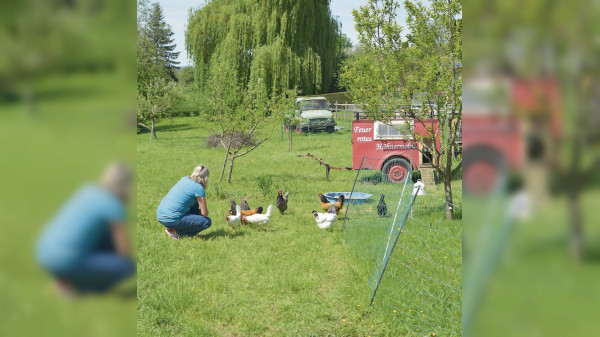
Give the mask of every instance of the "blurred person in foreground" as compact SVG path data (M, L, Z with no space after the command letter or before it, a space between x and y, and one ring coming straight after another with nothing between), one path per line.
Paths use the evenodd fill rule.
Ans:
M39 240L37 248L37 258L42 267L54 277L59 291L69 297L85 292L103 292L135 273L135 265L130 256L129 240L125 227L125 204L128 199L133 178L129 168L121 164L111 164L106 169L98 183L85 185L67 202L50 222Z
M208 186L209 170L206 166L200 165L195 168L190 176L183 177L174 185L162 200L157 209L157 219L167 228L166 233L175 240L179 239L180 235L187 236L195 236L200 232L211 226L211 220L208 216L209 212L207 207L205 190Z

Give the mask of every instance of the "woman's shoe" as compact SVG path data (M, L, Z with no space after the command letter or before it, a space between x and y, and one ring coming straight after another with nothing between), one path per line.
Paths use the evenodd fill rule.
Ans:
M165 231L172 239L177 240L179 239L179 235L175 230L171 229L166 229Z

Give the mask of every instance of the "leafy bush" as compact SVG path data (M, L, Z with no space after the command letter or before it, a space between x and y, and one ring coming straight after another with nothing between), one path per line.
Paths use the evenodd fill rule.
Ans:
M417 179L421 179L421 174L420 170L413 170L412 173L412 182L415 183L419 180Z

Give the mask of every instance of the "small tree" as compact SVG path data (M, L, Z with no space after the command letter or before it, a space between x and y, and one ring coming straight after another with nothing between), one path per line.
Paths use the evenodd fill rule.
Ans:
M151 131L151 138L157 138L155 130L155 119L158 118L167 116L168 110L177 104L182 97L181 89L175 82L169 81L163 78L157 77L145 87L145 95L139 92L137 96L137 124ZM151 121L151 126L146 126L147 121Z
M460 16L462 12L461 1L431 0L429 9L420 3L405 1L405 7L408 15L407 24L410 30L407 42L401 39L401 28L396 21L396 13L400 5L392 0L370 0L368 4L353 12L363 52L346 62L341 75L341 81L356 101L368 110L367 114L371 119L387 123L395 116L390 111L401 112L405 117L412 118L426 129L425 133L413 132L414 142L422 144L429 140L435 144L440 143L440 147L432 145L433 164L444 182L445 196L447 204L446 214L448 218L453 218L451 180L460 170L463 162L453 163L453 155L462 119L462 81L459 65L462 54L462 32ZM433 119L437 119L437 127L433 127Z
M232 174L235 160L251 152L267 140L267 137L251 145L247 145L243 142L232 142L233 137L252 139L259 126L271 119L280 119L283 112L292 109L295 98L295 90L289 90L279 95L274 95L270 98L264 94L264 82L260 80L255 84L251 84L247 90L243 90L241 85L237 79L235 71L225 64L214 64L215 74L208 83L204 93L207 106L205 110L211 112L211 117L219 123L221 130L221 144L226 151L225 157L221 172L220 181L222 181L229 160L229 171L227 181L231 182Z

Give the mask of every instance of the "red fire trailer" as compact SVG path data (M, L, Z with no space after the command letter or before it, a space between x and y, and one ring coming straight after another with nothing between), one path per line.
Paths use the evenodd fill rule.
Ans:
M489 193L498 182L501 176L510 173L518 175L528 162L532 162L545 155L543 150L549 148L548 138L559 138L561 133L560 120L560 106L557 82L553 79L543 79L522 80L505 78L493 81L489 79L471 81L463 91L464 113L463 122L463 150L464 154L463 175L463 185L465 191L477 193ZM484 99L495 97L500 103L492 104ZM489 92L496 93L493 97Z
M427 135L424 124L437 130L438 123L436 119L429 119L421 123L412 118L392 120L389 124L365 119L358 119L353 121L353 135L352 139L353 147L353 169L360 169L362 161L362 168L381 170L384 179L396 183L403 182L407 178L407 173L413 169L418 169L424 164L431 163L432 156L428 154L434 145L432 139L421 142L414 138L414 134ZM439 140L435 144L439 150L440 146Z

